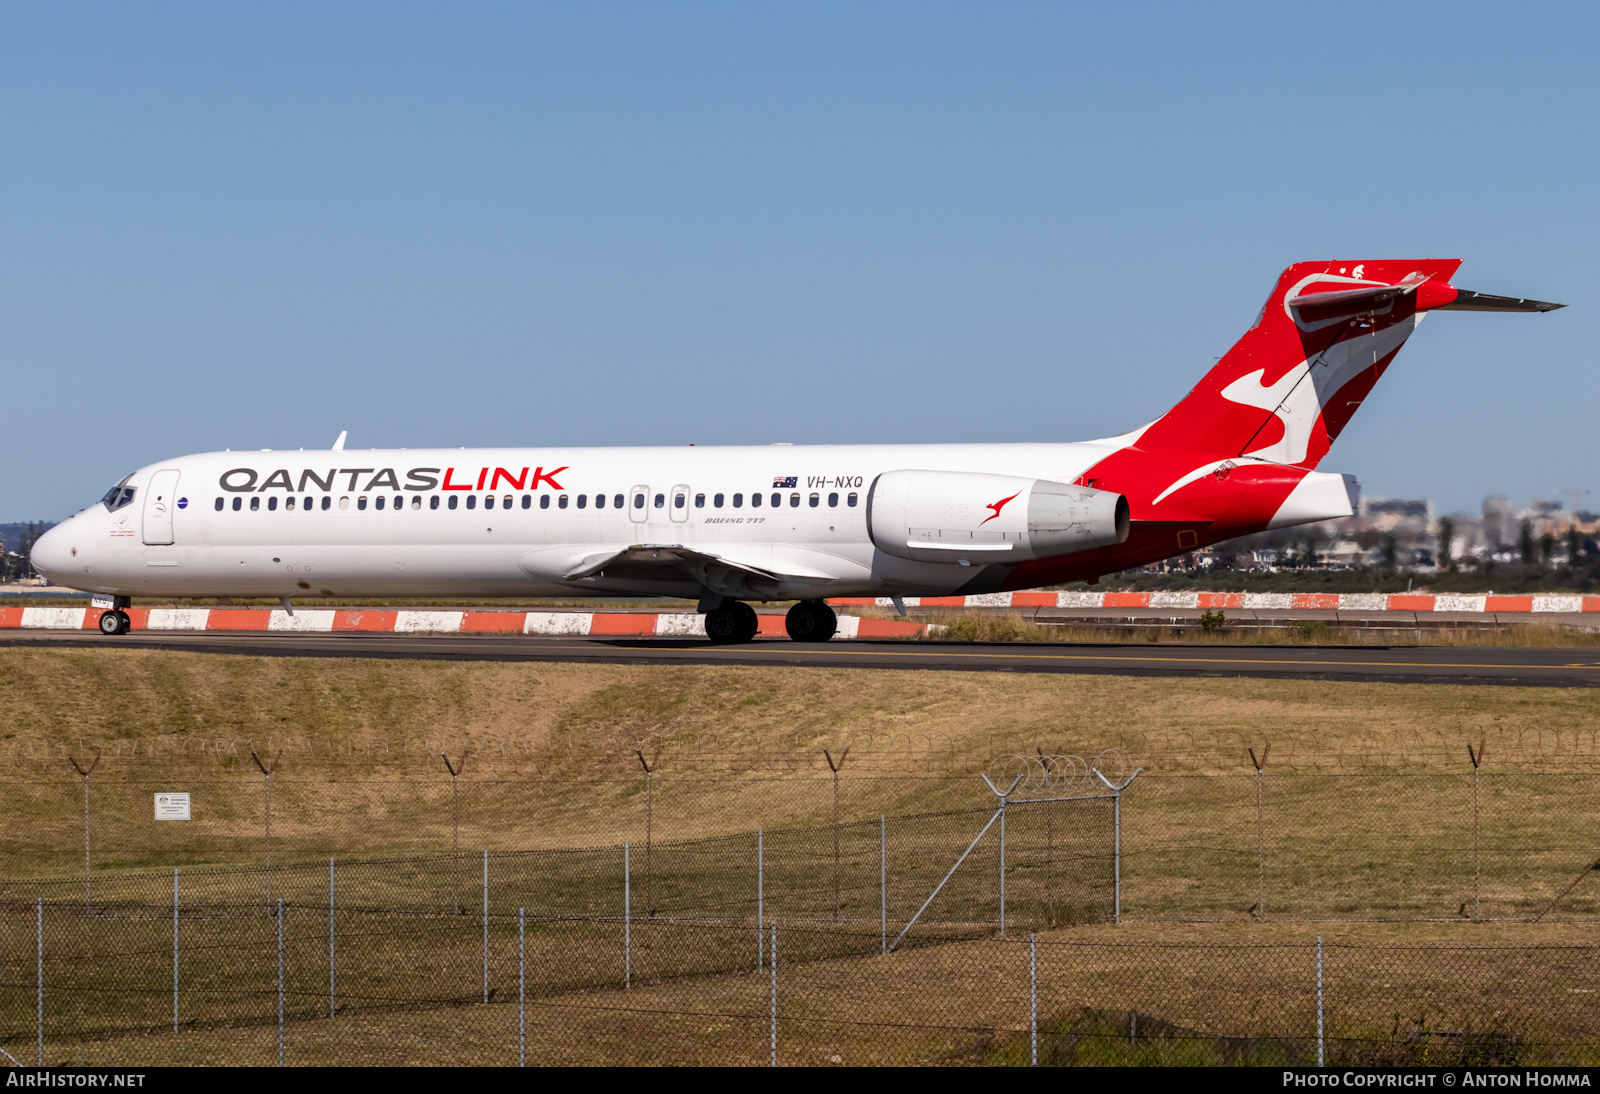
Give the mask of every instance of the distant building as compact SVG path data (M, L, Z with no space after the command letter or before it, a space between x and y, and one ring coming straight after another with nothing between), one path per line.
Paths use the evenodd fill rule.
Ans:
M1435 522L1432 499L1403 499L1397 498L1363 497L1359 504L1358 515L1369 527L1381 532L1389 532L1400 529L1425 535Z

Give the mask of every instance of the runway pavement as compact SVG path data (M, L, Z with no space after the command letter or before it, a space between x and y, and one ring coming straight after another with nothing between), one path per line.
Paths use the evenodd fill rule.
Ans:
M722 648L696 639L551 638L513 635L422 636L390 634L136 633L119 637L43 631L9 633L0 638L0 646L52 649L173 650L234 655L633 664L769 665L917 670L1103 674L1160 677L1246 677L1515 686L1600 687L1600 649L1524 648L1232 646L1220 645L1004 644L886 641L837 642L811 646L778 639Z

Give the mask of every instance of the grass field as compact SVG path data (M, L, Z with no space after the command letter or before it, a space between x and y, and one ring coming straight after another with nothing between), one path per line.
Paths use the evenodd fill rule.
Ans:
M849 752L838 787L841 819L864 824L843 842L845 860L875 866L878 817L993 808L994 798L975 776L1005 754L1067 753L1144 771L1124 809L1125 885L1130 915L1165 919L1246 917L1257 902L1263 853L1267 863L1268 913L1294 917L1403 918L1455 917L1469 898L1484 916L1528 915L1560 890L1600 844L1595 817L1600 765L1600 707L1591 691L1278 681L896 672L797 668L656 667L259 659L168 652L0 650L0 773L9 788L0 804L6 876L69 876L82 871L82 782L66 758L103 754L92 780L93 852L100 871L258 863L264 856L264 782L249 753L279 760L272 788L272 848L277 864L379 855L449 853L454 837L470 853L605 847L645 839L646 785L635 750L655 760L650 825L656 843L724 837L752 855L754 830L827 825L833 818L833 782L821 751ZM1465 743L1485 739L1489 748L1480 787L1481 902L1472 891L1472 776ZM187 789L195 798L193 822L154 822L151 793ZM1271 743L1258 833L1255 776L1247 750ZM467 757L456 799L439 753ZM1582 886L1561 912L1600 911ZM958 841L961 820L939 839ZM1017 826L1017 847L1036 836Z
M1275 681L893 672L836 669L606 666L257 659L182 652L0 649L0 804L8 938L31 926L32 892L56 895L62 917L81 895L83 783L65 759L102 755L91 781L97 912L52 934L53 962L98 956L129 986L52 1003L56 1030L80 1024L50 1057L101 1062L244 1062L276 1049L268 1022L262 777L248 754L280 758L272 789L273 897L288 899L299 986L290 999L295 1062L513 1062L509 914L612 915L621 905L620 841L633 841L633 907L644 914L645 781L634 749L653 759L651 903L664 916L749 919L733 948L754 959L755 828L765 827L766 912L797 932L784 1015L786 1062L1020 1062L1026 1051L1017 945L984 938L883 958L830 950L845 931L877 945L879 814L889 814L889 919L904 922L981 824L995 800L975 775L1006 753L1070 753L1144 771L1123 802L1123 925L1103 924L1110 876L1104 806L1014 808L1006 873L1013 930L1044 929L1052 962L1041 1000L1046 1055L1055 1062L1275 1062L1304 1056L1307 955L1316 935L1343 947L1339 996L1349 1002L1383 988L1383 1007L1345 1013L1343 1060L1384 1052L1506 1053L1531 1061L1528 1037L1589 1039L1582 1003L1600 904L1600 878L1584 880L1543 923L1524 923L1570 883L1600 847L1600 708L1591 691ZM765 980L725 965L729 945L705 943L708 965L676 967L696 946L641 937L639 983L624 996L610 982L617 927L576 925L539 952L591 977L538 985L537 1061L762 1061ZM172 866L182 866L197 1008L231 1027L160 1033L170 922L132 908L170 898ZM317 1019L328 855L339 857L341 906L374 908L351 922L348 1018ZM999 863L992 838L978 848L931 917L931 933L993 931ZM480 943L478 856L491 850L495 1000L471 1005ZM10 1043L31 1027L22 965L0 971L0 1027ZM831 919L833 781L820 751L848 749L840 792L840 927ZM1488 742L1480 790L1482 905L1475 901L1469 740ZM1512 1044L1473 1001L1510 992L1524 1009ZM196 796L193 822L154 822L150 793L186 789ZM1251 758L1270 740L1259 828ZM456 802L439 752L467 756ZM216 919L243 900L257 906L254 926ZM95 1027L140 998L152 1014ZM1439 945L1518 948L1417 957ZM450 856L457 808L462 859Z

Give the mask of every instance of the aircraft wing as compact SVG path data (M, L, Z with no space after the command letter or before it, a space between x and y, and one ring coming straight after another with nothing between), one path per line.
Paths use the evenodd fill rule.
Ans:
M523 569L567 582L642 581L660 583L692 583L728 596L785 598L820 584L835 582L851 570L846 560L810 551L756 549L744 558L729 550L711 551L678 544L642 544L611 546L598 544L562 558L541 552L523 559Z

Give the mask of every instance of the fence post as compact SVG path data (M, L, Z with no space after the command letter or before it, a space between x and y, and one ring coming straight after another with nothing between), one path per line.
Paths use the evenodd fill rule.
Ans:
M1113 920L1115 924L1120 924L1120 903L1121 889L1120 866L1121 851L1120 830L1120 802L1121 790L1117 789L1113 794L1114 810L1114 915Z
M458 915L462 912L460 900L459 811L458 780L459 775L464 768L465 758L468 750L464 750L454 765L442 751L441 758L452 778L452 853L453 897L454 913Z
M1037 1041L1037 984L1036 933L1030 932L1030 947L1029 951L1030 965L1030 1024L1031 1066L1037 1066L1038 1062Z
M655 915L655 905L653 897L653 841L652 824L653 802L653 778L654 768L658 763L661 750L658 746L651 762L646 763L641 750L635 750L646 776L647 799L646 818L646 847L647 917Z
M283 943L283 903L280 897L277 903L277 1017L278 1021L277 1062L280 1067L284 1066L284 966Z
M39 1067L44 1067L43 1030L43 1002L44 992L43 969L43 920L42 897L36 899L36 1020L37 1042L37 1062Z
M173 907L172 930L173 956L172 962L173 970L173 1033L179 1032L179 931L180 892L179 869L174 867L173 876Z
M1001 938L1005 937L1006 883L1006 833L1007 805L1006 798L1001 797L1000 809L999 860L1000 866L999 889L999 931Z
M482 944L482 983L484 1005L489 1002L489 853L486 848L483 853L483 859Z
M336 962L335 903L335 860L330 856L329 865L329 1014L330 1018L336 1017Z
M629 842L624 841L624 950L625 964L624 986L627 991L631 986L631 879L629 862L630 854Z
M887 954L887 871L886 842L886 816L881 814L880 819L880 953Z
M1474 920L1481 920L1481 853L1480 830L1480 771L1486 746L1486 739L1480 739L1479 745L1475 753L1470 742L1468 744L1469 757L1473 765L1473 820L1474 842Z
M1323 936L1317 936L1316 945L1316 1000L1317 1022L1317 1064L1320 1068L1325 1063L1324 1046L1324 998L1323 975Z
M765 921L764 916L764 830L758 827L757 866L757 927L758 949L758 972L763 964L764 942L762 936L762 925Z
M263 789L264 801L264 829L267 909L271 913L273 906L272 881L272 853L270 829L270 776L276 769L283 749L279 749L270 765L264 764L252 749L251 756L264 777Z
M847 746L836 763L828 749L822 750L833 774L833 794L834 878L834 921L838 921L841 916L840 845L839 772L846 760L850 750Z
M525 1054L525 908L519 908L518 928L519 1000L519 1067L526 1067Z
M1263 770L1270 753L1270 742L1266 742L1262 754L1258 760L1252 748L1247 749L1256 772L1256 790L1258 821L1258 894L1257 917L1264 920L1266 913L1264 875L1264 779Z
M90 838L90 775L101 760L101 750L96 748L96 754L86 770L69 754L68 759L83 778L84 802L85 884L85 913L90 914L92 907Z
M770 969L770 1067L777 1067L777 965L778 941L777 924L775 920L771 924L769 965Z

